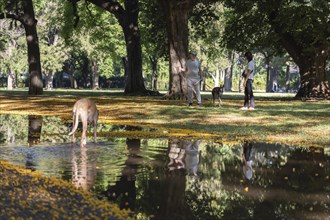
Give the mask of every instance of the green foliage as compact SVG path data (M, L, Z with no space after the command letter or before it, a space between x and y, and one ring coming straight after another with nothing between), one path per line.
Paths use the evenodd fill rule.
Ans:
M232 61L230 57L231 53L220 45L220 37L223 31L223 6L215 1L203 1L195 5L191 16L189 20L190 40L190 48L199 51L198 57L202 62L202 66L204 70L213 74L218 70L224 72L230 65ZM210 77L207 74L206 77Z
M65 39L66 45L72 48L73 53L80 51L87 54L86 55L89 60L97 60L99 67L100 76L108 77L113 76L117 73L116 69L121 66L121 58L126 55L126 50L124 38L122 30L114 16L88 2L83 2L78 4L79 18L79 22L77 27L73 27L74 23L73 9L71 4L66 4L63 20L63 30L62 35Z
M152 55L156 57L164 57L168 58L167 38L166 25L166 21L164 12L159 4L159 1L149 0L143 0L139 1L140 7L140 16L139 18L140 30L142 38L141 39L143 47L144 53L147 55Z
M261 0L255 1L249 0L243 1L222 0L227 8L226 13L226 26L223 38L223 43L226 47L242 51L254 49L272 48L278 52L283 51L283 46L280 42L280 34L285 36L290 36L295 43L306 52L310 50L314 50L318 45L323 44L329 45L329 31L326 24L329 24L329 19L330 9L329 4L325 1L277 1L279 0L265 1ZM282 40L291 40L289 39L283 39L282 35Z
M12 31L14 30L10 30L8 25L9 25L9 22L3 23L5 28L4 27L2 34L3 38L3 50L0 51L0 59L1 57L0 68L1 72L6 76L8 76L8 74L12 74L16 75L16 84L20 87L20 83L24 83L24 79L20 78L20 73L25 73L28 71L27 56L27 49L25 39L25 37L20 34L14 34L18 37L15 39L10 39L10 35L16 33Z
M28 128L28 116L20 115L0 115L0 120L1 124L0 129L0 143L10 144L11 142L20 143L27 143L28 131L27 126ZM14 125L16 126L11 126ZM2 135L5 134L7 135Z

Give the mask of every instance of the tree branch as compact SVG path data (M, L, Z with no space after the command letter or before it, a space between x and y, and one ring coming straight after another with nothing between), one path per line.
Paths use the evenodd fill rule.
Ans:
M0 13L0 19L7 19L7 18L19 21L23 24L24 24L24 22L23 18L15 14L5 13Z
M80 0L71 0L73 12L73 14L75 18L74 23L74 27L78 27L77 26L79 22L80 18L77 11L77 2Z
M297 63L301 63L302 58L303 54L301 48L302 47L299 47L296 41L292 35L286 32L284 33L282 32L280 27L278 23L276 22L276 18L278 14L278 12L276 9L269 14L269 18L270 24L272 27L274 31L279 37L282 43L282 44L287 51Z
M99 7L115 15L115 16L118 20L121 25L124 20L123 17L125 14L125 10L119 2L110 0L85 0L87 1L94 4Z

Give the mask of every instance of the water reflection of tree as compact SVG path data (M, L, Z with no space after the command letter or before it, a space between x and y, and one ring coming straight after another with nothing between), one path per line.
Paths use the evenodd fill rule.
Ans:
M26 143L28 134L27 133L26 128L28 125L28 118L27 116L19 115L0 115L0 122L1 120L0 127L0 132L2 135L2 139L1 137L0 143Z
M29 146L32 146L38 144L40 141L41 132L42 128L43 118L44 117L40 116L29 115L28 118L28 142ZM26 168L33 170L35 170L36 163L35 165L33 157L33 152L31 152L29 151L26 156L26 162L25 164Z
M224 145L220 146L208 145L203 153L203 158L209 158L202 161L199 168L204 174L196 181L187 186L187 198L189 206L193 211L194 215L197 219L278 219L285 218L301 219L306 215L311 216L315 214L309 210L322 213L328 213L325 207L329 207L329 202L323 202L327 200L325 193L329 191L326 174L330 166L325 164L329 162L329 157L326 157L321 149L316 150L310 149L308 154L303 148L293 148L271 145L258 146L254 160L255 161L254 168L256 175L251 182L246 182L242 177L241 162L239 158L240 152L235 148L231 148ZM306 213L302 212L306 209Z
M41 132L42 128L43 118L42 116L29 115L28 118L28 140L29 146L31 146L39 143L40 141Z
M70 142L71 140L70 136L66 135L69 133L69 129L67 127L67 123L62 120L62 119L58 117L48 116L49 117L44 117L44 122L42 136L42 141L44 142L57 143L63 143Z
M119 205L121 209L128 209L135 210L136 194L136 178L138 166L143 163L143 157L139 156L140 152L141 140L139 139L133 139L127 138L126 142L128 151L128 157L122 170L122 174L120 177L119 181L116 181L115 185L109 186L107 190L102 194L105 194L110 201L116 201ZM129 130L138 129L141 129L137 127L125 127Z
M164 181L163 186L160 191L160 207L158 211L155 216L155 219L165 220L170 219L193 219L193 216L188 206L185 193L186 191L186 175L187 173L185 161L187 147L192 145L192 142L173 138L169 140L168 145L169 165L169 169L167 173ZM198 145L197 148L198 151Z
M188 181L187 194L187 199L189 206L193 213L196 219L220 219L227 205L224 201L230 198L235 200L240 198L237 193L223 191L223 188L221 174L230 167L234 167L237 165L232 161L239 160L233 149L226 145L212 144L207 144L202 154L203 161L202 159L199 165L199 169L202 174L198 178L193 181ZM230 164L228 167L225 165Z
M0 143L32 143L33 141L37 141L37 138L31 137L36 135L38 131L33 131L33 127L37 128L39 122L40 124L40 116L34 116L12 115L0 115L0 122L1 120L0 129L0 133L4 136L0 139ZM68 142L69 138L70 138L67 134L68 129L64 122L60 118L56 117L42 117L42 128L40 139L44 142L59 143ZM30 134L30 140L28 140L29 132L26 128L30 129L31 132L35 132Z

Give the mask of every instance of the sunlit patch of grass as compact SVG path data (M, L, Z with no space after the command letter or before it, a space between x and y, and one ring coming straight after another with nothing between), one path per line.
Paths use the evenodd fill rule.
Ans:
M287 144L329 146L330 140L329 136L330 130L329 126L330 122L330 101L310 102L303 102L291 99L295 94L280 94L256 93L256 111L243 111L239 110L243 102L243 93L225 93L222 108L213 107L209 92L203 93L203 103L204 107L200 108L196 106L188 107L186 101L180 100L166 100L161 97L124 96L122 91L98 91L94 92L81 90L61 90L51 92L47 91L45 95L28 97L22 93L14 94L8 93L0 95L0 114L21 114L28 115L57 116L67 121L71 120L71 112L74 102L80 97L91 97L96 103L100 112L100 122L121 125L144 126L162 129L160 133L134 132L134 136L145 137L159 137L172 135L184 137L189 136L196 136L215 139L225 137L231 141L235 139L243 139L253 134L253 138L259 141L276 142L282 142Z

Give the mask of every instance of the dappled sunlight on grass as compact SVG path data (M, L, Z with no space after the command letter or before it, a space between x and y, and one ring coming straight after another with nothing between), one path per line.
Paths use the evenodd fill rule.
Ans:
M241 111L243 95L226 94L223 100L223 108L213 107L211 99L203 99L203 108L195 106L189 108L184 100L166 100L160 97L123 96L119 94L101 93L86 93L85 97L90 97L95 101L100 112L99 123L109 123L119 125L144 126L161 129L156 133L138 131L128 134L141 137L186 136L196 136L215 139L224 137L231 141L235 139L244 139L252 135L254 140L269 142L281 142L289 144L300 144L324 146L328 146L330 141L329 135L330 101L314 102L303 102L295 100L290 100L292 94L283 97L272 94L267 97L266 93L256 99L256 111ZM64 120L71 121L71 113L73 104L78 98L74 96L75 92L71 91L69 95L56 95L49 92L47 96L33 97L10 95L0 95L0 114L16 114L50 116L58 116ZM100 134L104 136L115 135L121 135L117 133ZM79 91L79 97L84 97L83 93ZM203 95L209 97L211 95Z

